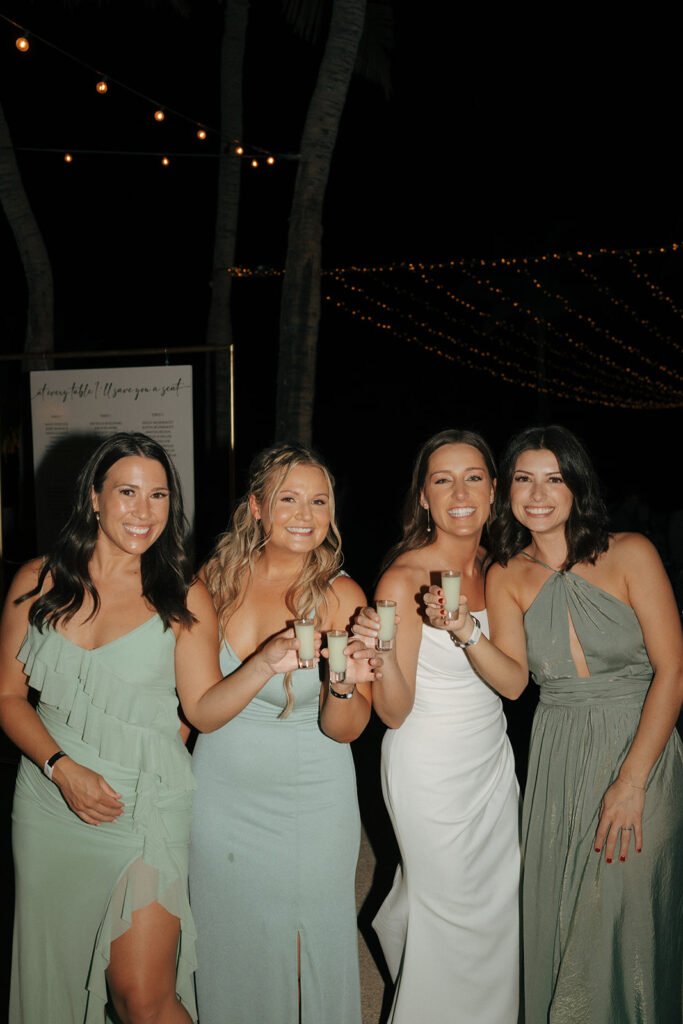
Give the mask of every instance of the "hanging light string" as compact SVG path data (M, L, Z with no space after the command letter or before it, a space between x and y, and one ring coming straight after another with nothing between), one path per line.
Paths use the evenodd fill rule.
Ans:
M665 246L618 249L603 248L592 250L572 250L542 254L538 256L504 257L487 258L475 257L466 257L443 262L400 262L376 265L351 265L322 271L323 276L339 273L380 274L401 271L417 272L426 271L431 272L466 267L476 268L513 266L518 265L560 263L565 260L574 261L581 259L591 260L606 256L632 258L636 256L650 256L683 252L683 243L675 242ZM281 268L265 267L249 267L241 265L232 265L222 268L225 272L237 277L268 277L281 276L284 272Z
M550 292L537 278L533 277L528 267L515 268L517 273L525 275L541 293L547 298L556 300L562 305L566 312L570 313L587 323L595 332L608 341L628 352L629 356L637 358L653 369L661 371L683 383L683 375L675 371L662 366L658 361L653 360L635 346L628 343L597 323L589 313L580 313L560 292Z
M340 274L338 279L343 287L354 293L354 298L359 297L380 307L384 316L388 312L393 316L406 320L419 329L435 336L441 341L464 344L462 337L456 338L432 326L432 322L420 321L412 314L403 309L399 309L368 295L364 289L357 285L353 285L343 279ZM604 401L606 397L604 393L592 390L582 385L572 385L567 381L549 376L548 382L557 394L561 390L571 389L576 398L581 396L583 400ZM644 402L642 382L638 387L634 396L630 398L618 393L616 403L625 407L652 407L654 401L660 398L661 388L648 381L653 398ZM537 376L537 369L527 370L516 360L502 359L489 351L485 351L470 345L469 350L478 357L487 356L509 368L514 367L517 373L533 377ZM590 363L582 363L578 368L575 364L568 371L573 375L583 377L581 367L594 377ZM608 386L613 389L617 382L614 373L610 372L608 379ZM683 392L675 392L673 405L677 406L683 399ZM349 304L341 301L335 304L350 311ZM535 347L536 355L538 350L538 339L528 339ZM440 354L445 355L444 351L435 346L430 346L430 350L436 351ZM474 331L489 341L493 340L482 331ZM382 326L393 330L394 324L383 324ZM359 309L360 320L368 318ZM666 402L662 407L670 407L672 403ZM657 407L662 406L661 401L656 401ZM419 341L418 336L413 336L413 340ZM466 326L472 331L471 324ZM405 332L399 332L405 337Z
M421 274L420 278L431 292L443 292L449 301L461 306L469 313L481 318L489 320L492 326L500 332L506 332L522 340L530 350L529 357L538 360L539 334L531 335L492 313L478 308L471 302L459 296L425 274ZM495 339L504 348L519 354L519 346L516 342L505 339L500 333L496 335L490 328L482 329L437 307L430 300L420 299L421 303L431 316L435 314L456 326L466 325L468 329L489 343ZM605 380L606 385L612 387L614 377L613 370L600 367L592 367L589 363L577 364L577 360L565 349L556 348L544 339L543 343L546 351L555 355L555 360L566 374L579 375L578 365L590 370L594 378L596 373ZM391 290L400 297L416 298L415 294L394 284L389 284L386 280L376 279L378 287ZM536 325L542 329L546 324L539 318L535 318ZM383 309L389 309L387 304L381 303ZM357 286L352 286L352 290L357 290ZM636 388L635 381L631 387ZM639 385L638 392L643 391Z
M683 407L682 375L649 349L648 355L613 328L601 325L592 313L580 311L576 302L542 280L542 267L563 266L580 273L588 288L603 295L613 309L627 316L629 326L634 324L658 338L669 349L682 347L616 295L586 264L590 261L614 269L615 259L626 259L632 272L642 278L642 258L678 255L682 245L677 243L648 248L580 250L534 256L460 259L442 262L402 262L394 264L339 267L323 273L323 280L330 280L325 302L356 319L435 354L523 386L588 403L635 409L666 409ZM282 276L281 269L235 266L224 269L233 276L252 279ZM648 287L678 315L678 306L644 274ZM586 329L598 336L602 345L614 346L614 351L598 351L586 337ZM456 272L468 281L469 292L443 278ZM563 320L576 320L581 331L558 324L554 309ZM544 299L542 310L529 297L529 288ZM488 306L483 307L476 294L481 289L489 295ZM539 369L540 358L547 363L545 370ZM462 316L454 314L454 305L462 311Z
M509 383L542 393L552 394L557 397L586 404L628 409L662 409L679 408L683 403L683 395L679 401L645 401L641 399L626 400L589 392L581 386L572 386L563 381L544 378L537 374L535 379L531 379L531 371L525 371L521 377L517 371L513 376L508 369L509 363L499 369L495 369L481 360L481 356L488 354L476 349L468 349L477 356L472 358L459 347L457 354L444 350L436 344L431 344L417 335L399 329L393 324L370 313L365 313L330 295L326 295L325 299L331 302L335 307L368 324L390 333L402 341L417 345L424 350L479 372L483 372Z
M622 367L614 359L602 352L595 352L586 344L575 338L572 334L557 327L550 321L536 313L529 306L523 306L508 296L493 282L486 278L478 278L471 271L461 268L461 272L489 290L493 294L503 303L512 305L517 311L522 311L533 320L543 325L548 330L571 346L584 351L616 372L625 372L631 375L632 379L637 381L642 385L655 389L669 389L668 385L663 384L656 384L647 377L642 375L628 367Z
M666 295L661 288L650 281L648 276L634 261L631 253L625 252L619 254L620 258L630 266L632 272L638 280L642 280L654 296L662 302L666 303L678 316L683 318L683 312L679 307L675 305L671 298Z
M532 370L521 376L518 370L513 375L509 371L509 362L497 369L482 361L480 350L471 349L476 355L476 359L469 358L460 346L456 354L447 351L435 344L430 344L418 335L401 330L394 325L368 313L364 313L341 300L326 294L325 299L331 301L336 308L347 313L351 316L390 333L402 341L416 344L424 350L510 383L544 393L553 394L558 397L593 405L600 405L613 408L638 409L661 409L680 408L683 404L683 399L666 401L653 399L647 400L640 398L631 399L603 394L588 394L582 386L570 386L566 382L542 377L537 373L534 380Z
M539 343L539 334L533 335L512 325L510 322L484 310L479 309L472 303L453 293L424 275L421 275L427 284L437 290L443 290L450 301L463 306L471 313L478 317L490 319L499 330L510 334L528 344L531 350L531 354L537 358ZM613 386L614 374L612 369L587 362L579 363L566 346L560 349L545 338L545 329L549 324L542 318L534 316L533 321L540 331L544 331L543 344L546 352L554 356L556 361L566 373L574 374L578 372L577 367L582 367L605 381L606 385ZM518 352L518 345L499 336L499 340L504 346L513 348ZM484 330L479 331L472 324L469 328L485 337L490 337L492 332ZM642 388L634 382L626 381L634 391ZM576 347L586 348L579 343Z
M299 160L298 154L275 153L265 148L253 144L247 145L239 140L224 135L219 130L151 97L126 83L106 73L68 52L58 45L29 30L4 14L0 13L0 18L15 29L24 34L14 43L23 53L29 50L31 40L36 40L44 46L54 51L64 58L93 74L98 80L95 88L104 96L112 85L138 98L154 108L154 117L157 122L163 122L168 114L175 118L192 126L197 137L203 142L209 134L217 139L222 149L233 147L235 154L250 162L253 167L260 166L261 159L268 165L272 165L278 160ZM138 151L97 150L93 149L82 150L70 149L70 154L83 153L99 155L144 156L155 156L160 154ZM17 147L25 151L51 153L64 153L64 148L58 149L50 147ZM179 153L173 156L189 156L195 154ZM24 45L19 46L21 40Z
M610 288L600 282L597 276L573 261L572 257L568 257L568 262L574 266L576 270L581 276L590 281L595 290L606 298L614 305L638 322L641 327L656 337L661 341L679 351L683 351L683 346L668 335L663 335L659 329L647 319L640 317L636 311L625 301L613 295Z

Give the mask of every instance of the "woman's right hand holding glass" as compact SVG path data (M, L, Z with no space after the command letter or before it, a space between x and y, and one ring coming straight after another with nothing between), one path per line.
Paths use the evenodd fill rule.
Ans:
M466 642L472 634L475 624L470 613L466 595L461 595L458 608L458 616L454 619L445 619L445 597L443 591L440 587L433 585L423 595L425 610L430 625L435 628L447 630L455 635L456 639L462 643Z

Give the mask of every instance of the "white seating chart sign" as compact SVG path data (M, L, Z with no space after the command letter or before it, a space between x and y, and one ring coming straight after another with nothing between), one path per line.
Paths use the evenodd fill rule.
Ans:
M72 509L76 476L100 439L120 431L144 433L162 445L173 461L181 479L185 512L191 526L194 518L194 488L192 378L192 366L155 366L148 367L76 370L33 371L30 376L37 538L39 552L48 551Z

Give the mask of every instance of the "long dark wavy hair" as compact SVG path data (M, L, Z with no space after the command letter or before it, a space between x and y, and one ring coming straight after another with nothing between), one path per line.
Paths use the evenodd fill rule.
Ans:
M402 518L403 535L400 541L389 550L382 562L379 576L403 553L432 545L436 538L436 530L428 531L429 521L427 513L421 504L420 498L425 484L430 457L441 447L451 444L465 444L475 448L481 454L492 482L496 480L496 467L493 454L487 442L478 433L468 430L448 429L431 436L419 450L413 470L411 483L404 502Z
M165 470L169 491L169 514L166 526L157 540L141 557L142 593L162 619L165 630L173 621L189 627L195 619L186 606L187 591L193 579L191 564L185 546L188 529L183 510L180 480L173 464L164 449L145 434L120 432L110 436L95 450L78 476L73 510L58 538L53 552L45 558L36 587L19 598L17 603L39 595L29 611L29 621L42 631L45 622L53 626L62 618L66 623L80 610L87 590L93 602L92 618L100 608L100 599L89 573L89 564L95 548L98 526L92 503L92 491L100 493L109 469L123 457L138 456L158 461ZM50 575L52 588L41 596L45 580Z
M546 427L530 427L515 435L509 442L502 456L496 495L496 518L490 530L492 560L506 566L509 560L531 543L531 532L513 516L510 503L510 490L518 457L525 451L547 449L555 455L562 476L573 497L572 507L565 528L568 551L563 570L583 561L594 563L600 555L608 549L610 536L608 515L601 493L599 481L587 452L576 436L562 425L551 425Z

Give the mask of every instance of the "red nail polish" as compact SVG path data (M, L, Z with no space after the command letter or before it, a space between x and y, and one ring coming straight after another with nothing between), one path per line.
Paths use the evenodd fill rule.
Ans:
M439 604L443 605L444 604L444 600L443 598L439 598L438 600Z
M612 863L612 858L606 858L606 862L608 863Z
M621 862L624 862L626 858L624 857L626 856L620 856L620 858L619 858Z
M642 848L637 848L636 852L638 853L642 852Z
M595 847L595 851L596 853L600 853L600 849L599 847Z

